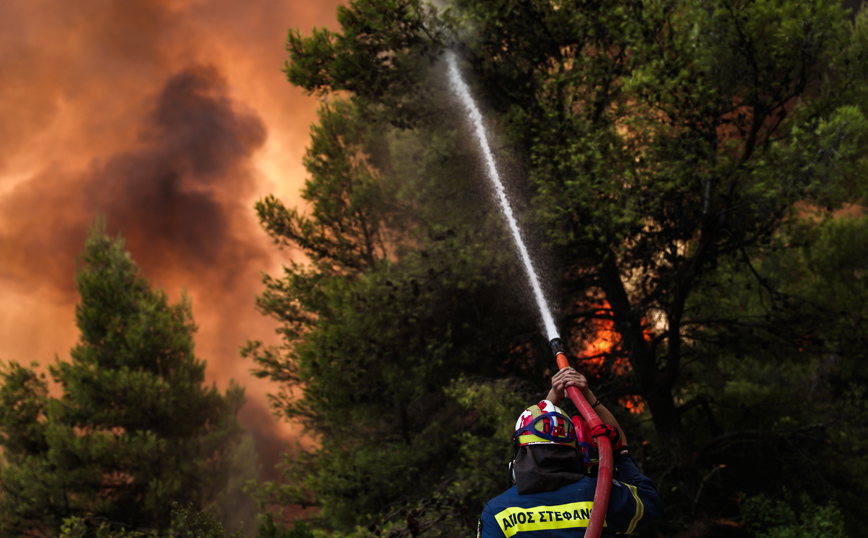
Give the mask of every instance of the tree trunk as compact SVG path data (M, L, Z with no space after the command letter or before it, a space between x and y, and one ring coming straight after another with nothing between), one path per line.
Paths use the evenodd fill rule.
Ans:
M641 395L649 410L660 444L658 448L668 459L672 469L673 485L686 502L692 502L692 495L698 485L691 455L685 439L681 416L673 396L673 389L677 374L658 366L655 348L646 341L640 309L633 308L614 259L614 255L610 253L602 262L601 285L612 310L615 329L618 333L639 385ZM676 334L669 337L678 339L680 335Z

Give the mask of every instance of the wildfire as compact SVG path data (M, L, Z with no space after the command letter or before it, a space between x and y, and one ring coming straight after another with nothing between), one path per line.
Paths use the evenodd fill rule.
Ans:
M589 318L586 322L586 329L593 336L586 340L584 346L577 355L578 361L583 364L583 368L591 375L600 375L605 372L609 375L619 376L629 373L631 366L626 355L619 352L621 341L620 334L614 329L614 321L605 315L611 312L610 304L604 300L596 312L599 316ZM637 414L644 412L644 403L640 395L629 395L618 398L619 403L632 413ZM651 334L643 321L645 339L650 342Z

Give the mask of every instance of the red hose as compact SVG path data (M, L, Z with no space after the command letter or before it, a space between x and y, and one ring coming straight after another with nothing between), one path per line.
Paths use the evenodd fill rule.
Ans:
M599 465L597 483L594 500L589 523L585 533L585 538L599 538L603 528L607 511L612 483L613 469L613 458L611 440L607 437L601 436L596 438L599 450ZM581 393L579 389L573 386L568 386L567 393L581 415L592 429L602 422L591 406ZM556 358L559 369L570 366L565 353L558 352Z

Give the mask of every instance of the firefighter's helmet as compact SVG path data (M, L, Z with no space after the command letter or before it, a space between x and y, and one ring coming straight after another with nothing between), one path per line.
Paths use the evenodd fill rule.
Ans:
M537 404L525 409L516 422L513 440L518 446L549 444L562 445L577 448L577 435L575 426L569 417L558 407L548 400L542 400Z

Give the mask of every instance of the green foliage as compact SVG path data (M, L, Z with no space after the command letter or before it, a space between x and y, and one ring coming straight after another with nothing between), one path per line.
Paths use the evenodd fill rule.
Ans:
M715 353L715 361L694 370L701 383L694 383L685 398L706 401L706 411L689 413L684 420L692 430L705 433L699 461L728 464L721 474L724 479L714 486L733 495L736 489L756 495L765 491L770 483L819 498L835 500L851 534L864 525L861 507L868 495L865 483L868 470L859 454L866 447L866 408L861 399L867 379L864 368L865 348L860 327L868 290L860 281L860 270L868 260L868 251L862 242L868 219L840 216L822 220L804 219L786 228L767 246L749 251L755 273L732 273L733 263L722 268L729 273L727 286L702 289L700 310L738 312L741 323L704 331L698 352Z
M91 231L80 259L77 279L81 300L76 309L76 321L81 332L80 342L72 349L70 362L56 361L48 370L61 392L59 397L49 396L45 375L11 362L2 371L0 422L3 456L0 525L4 535L15 536L30 533L55 535L66 521L67 533L76 535L83 519L116 523L131 529L166 529L171 522L170 508L172 501L219 509L216 503L227 483L231 457L240 440L241 431L235 415L243 401L243 390L233 384L225 394L203 384L205 363L193 354L194 323L188 299L170 305L164 292L150 288L119 240L111 240L100 225Z
M290 82L311 92L349 92L361 98L385 105L381 110L388 109L391 123L403 127L409 127L419 120L420 113L432 96L432 88L423 83L424 71L429 68L439 50L440 43L447 37L437 12L430 3L420 0L400 0L387 2L364 0L353 0L346 6L338 6L337 18L343 29L343 33L334 33L326 29L314 29L310 37L302 37L299 31L290 30L287 47L290 59L284 69Z
M745 499L743 509L745 528L756 538L845 538L841 511L834 503L818 506L805 496L793 507L782 501L770 499L762 496Z
M122 528L118 529L105 522L101 522L95 525L81 517L71 517L64 520L60 530L59 538L156 538L157 534L146 531L142 532Z
M300 247L311 263L287 265L283 278L266 277L266 290L259 299L260 309L284 322L285 350L269 349L254 342L245 352L256 357L262 375L287 384L287 388L273 397L274 406L287 417L300 422L319 446L287 461L286 484L268 486L267 494L280 501L309 502L312 491L323 506L322 519L339 528L351 529L355 523L375 524L382 510L389 521L390 505L395 499L426 497L432 485L442 484L459 460L453 449L456 434L473 425L471 417L460 416L456 400L444 391L459 370L472 374L488 369L507 371L523 357L508 354L508 345L533 334L534 320L500 298L507 297L515 262L497 246L502 240L502 231L490 226L474 202L456 198L457 164L443 159L457 148L454 135L435 128L399 133L373 121L370 115L352 102L336 102L323 106L305 162L311 176L302 194L311 204L311 215L304 215L269 196L256 206L264 227L280 245ZM439 142L432 149L422 144L428 133ZM494 318L497 311L515 314L512 319Z
M223 526L212 513L205 511L195 511L190 503L185 508L174 502L172 512L172 525L167 534L179 538L244 538L240 531L231 535L226 533Z
M14 361L0 366L0 373L5 381L0 390L0 407L8 411L0 415L0 437L4 449L12 453L40 452L46 450L45 427L45 405L48 394L48 387L44 374L36 374L35 369L39 363L33 363L30 368L23 367Z
M305 163L311 175L304 191L309 217L269 196L256 206L263 226L279 245L299 248L308 261L291 263L280 278L266 277L260 308L282 322L283 348L248 347L261 372L286 387L273 398L276 410L301 423L318 446L286 460L286 483L268 486L275 499L315 502L322 507L317 531L349 536L467 533L484 500L498 491L506 460L508 426L517 412L544 391L544 372L552 367L517 279L523 278L491 204L473 141L450 99L441 64L429 62L449 43L467 60L463 68L490 121L500 167L507 172L527 238L547 267L561 335L577 353L608 332L613 346L581 364L601 397L629 402L642 413L618 413L636 445L646 441L643 462L666 498L669 532L697 517L737 517L736 493L760 494L770 483L834 498L849 528L858 528L868 475L857 451L865 448L865 283L864 218L842 218L841 212L865 203L868 15L849 18L832 0L707 1L463 0L442 12L413 1L357 0L339 9L340 33L316 30L310 38L291 31L287 72L292 83L327 96ZM548 252L540 248L534 230L543 230Z
M303 521L298 521L293 525L291 529L287 529L282 526L275 523L272 514L266 514L263 521L259 527L257 538L315 538L313 532L307 522Z
M150 529L136 529L121 523L107 521L103 518L89 518L73 517L65 519L61 528L59 538L244 538L244 534L240 531L232 534L228 534L212 512L193 510L191 503L184 507L172 502L171 516L172 520L170 526L162 531ZM268 535L259 535L263 538L275 538Z

